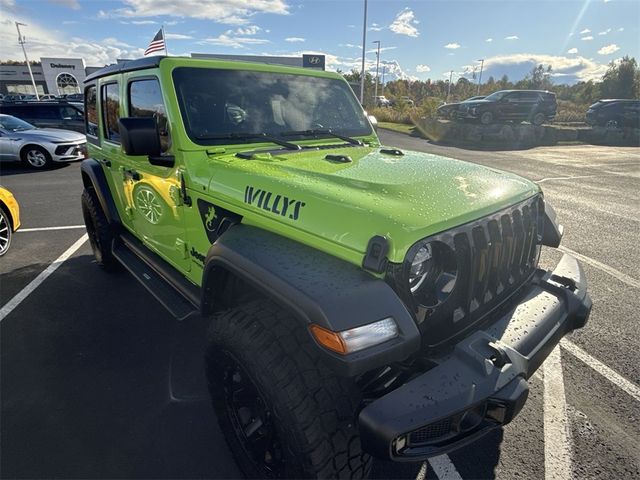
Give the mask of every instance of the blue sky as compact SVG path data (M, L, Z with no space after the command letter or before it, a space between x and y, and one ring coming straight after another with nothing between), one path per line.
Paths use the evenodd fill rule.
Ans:
M42 56L83 57L88 65L101 65L123 58L139 57L159 27L164 24L170 55L184 55L193 52L290 55L311 52L327 54L329 69L349 70L359 68L362 38L363 0L45 0L0 0L0 59L21 59L13 21L26 23L27 48L33 58ZM454 70L454 79L461 75L469 76L481 58L485 59L485 79L492 75L498 78L505 74L515 80L523 77L535 63L552 64L558 84L600 77L610 61L629 55L640 59L640 0L535 0L487 1L425 0L419 1L369 0L367 67L375 71L374 39L382 42L381 60L389 72L388 78L448 79L449 71Z

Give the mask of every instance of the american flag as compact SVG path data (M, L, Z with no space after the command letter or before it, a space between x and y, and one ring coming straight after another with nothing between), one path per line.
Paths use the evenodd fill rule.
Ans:
M165 42L163 33L163 29L161 28L154 37L145 51L144 56L160 51L165 50Z

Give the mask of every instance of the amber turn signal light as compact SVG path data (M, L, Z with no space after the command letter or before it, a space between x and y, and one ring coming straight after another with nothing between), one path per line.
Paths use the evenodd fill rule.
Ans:
M311 324L310 329L312 334L318 343L329 350L345 355L347 352L347 347L341 336L337 333L326 329L315 324Z

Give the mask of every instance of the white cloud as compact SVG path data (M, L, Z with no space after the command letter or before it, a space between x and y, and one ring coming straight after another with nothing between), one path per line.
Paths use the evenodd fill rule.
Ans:
M455 50L456 49L460 48L460 44L453 42L455 43L451 43L444 45L444 48L449 49Z
M88 66L101 66L113 63L118 59L143 57L144 48L138 48L127 44L112 37L100 40L91 40L83 38L65 38L63 34L52 31L49 27L41 26L29 18L23 18L18 15L12 15L11 19L5 16L6 10L0 10L0 51L0 59L5 60L11 59L16 60L23 58L22 50L16 40L14 21L20 21L29 25L22 30L27 39L27 48L32 59L44 57L83 58Z
M339 47L354 48L361 49L362 47L362 45L359 45L348 43L344 44L340 44L338 45Z
M603 55L610 55L621 49L615 44L609 44L611 45L604 46L597 51L598 54Z
M233 31L229 30L217 37L207 38L197 43L204 44L216 45L239 49L240 48L245 48L248 46L266 44L270 43L269 40L258 38L237 36L233 34Z
M586 28L579 32L581 35L585 35L586 34L591 33L591 30L587 28Z
M606 35L611 32L612 29L610 28L607 29L598 33L598 35L602 36Z
M152 17L163 16L186 17L211 20L221 24L244 25L249 23L251 17L258 13L269 13L283 15L289 15L289 6L284 0L152 0L122 0L126 7L102 13L100 18L119 17Z
M157 24L157 22L152 20L133 20L131 21L120 21L121 24L125 24L142 25L148 25Z
M567 52L567 54L576 54L578 53L578 49L574 47L574 48L569 49Z
M384 47L380 48L380 52L383 52L397 49L399 47L393 46L387 46L389 47ZM375 53L379 50L377 48L373 48L369 50L367 50L367 53Z
M79 22L80 21L72 20L66 20L61 23L64 25L69 25L78 24Z
M13 12L15 9L15 0L0 0L0 12Z
M244 27L240 27L236 28L234 31L230 31L228 32L237 35L243 36L256 35L262 30L261 27L254 25L249 25L251 26Z
M410 8L405 8L397 14L397 16L389 27L391 31L397 34L413 37L419 37L419 32L415 26L420 23L415 18L414 12Z
M493 42L493 38L488 38L484 41L489 43Z
M371 31L379 31L383 30L384 27L383 27L376 23L372 23L368 30Z
M79 0L49 0L49 2L55 4L69 8L75 10L80 9L80 5L78 1Z
M305 38L299 37L288 37L284 39L286 40L284 41L291 43L301 42L305 42L306 40Z
M166 33L165 35L167 40L190 40L194 38L193 36L184 34L170 33Z
M620 32L624 31L624 27L621 27L617 30Z
M431 71L431 68L427 65L417 65L416 68L416 72L421 73L425 73Z
M608 65L580 56L560 56L541 54L519 53L517 54L496 56L485 59L484 68L487 76L492 75L497 78L506 73L513 81L522 78L534 67L540 64L552 66L552 75L570 83L577 81L599 80L606 71ZM474 65L468 65L463 67L467 74L472 71Z
M513 35L505 37L505 40L517 40L520 38L516 35Z
M592 36L586 36L581 38L582 41L589 41L593 40L594 37Z

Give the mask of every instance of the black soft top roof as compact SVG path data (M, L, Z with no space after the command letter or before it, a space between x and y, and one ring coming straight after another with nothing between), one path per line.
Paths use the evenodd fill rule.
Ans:
M87 76L84 82L85 84L98 78L114 74L139 70L158 67L162 59L167 58L164 56L150 56L152 57L147 57L115 64L103 68Z

